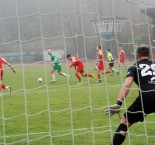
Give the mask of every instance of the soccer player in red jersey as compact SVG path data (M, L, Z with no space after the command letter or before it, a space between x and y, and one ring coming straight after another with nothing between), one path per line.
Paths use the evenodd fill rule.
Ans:
M79 81L79 83L82 83L82 80L79 74L80 74L84 77L92 77L93 79L94 75L92 74L85 74L84 71L84 66L83 62L79 59L75 57L70 55L69 53L67 56L67 59L71 61L72 62L70 66L70 68L74 66L75 70L76 70L75 73L76 76Z
M103 75L104 73L104 58L103 53L101 49L101 46L97 46L96 48L97 54L96 55L97 59L96 57L97 61L97 71L98 81L100 84L101 80L100 71ZM108 70L107 69L106 74L111 73L111 72L112 71Z
M119 51L119 60L120 58L119 68L120 70L120 66L121 62L124 66L126 66L125 63L125 52L124 51L120 46Z
M8 89L11 95L11 87L4 84L2 84L3 75L4 73L3 68L3 64L6 64L7 65L12 69L13 73L17 73L16 72L10 64L2 57L0 57L0 96L2 94L1 89Z

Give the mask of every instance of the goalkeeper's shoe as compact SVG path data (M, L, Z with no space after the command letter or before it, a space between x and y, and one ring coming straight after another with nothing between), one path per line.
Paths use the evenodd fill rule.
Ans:
M51 80L51 84L52 83L56 82L56 79L52 79L54 80Z

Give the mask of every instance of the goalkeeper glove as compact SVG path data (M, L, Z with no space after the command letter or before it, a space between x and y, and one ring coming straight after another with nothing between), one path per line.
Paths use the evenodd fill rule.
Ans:
M118 114L119 118L121 118L120 113L120 108L122 104L122 101L121 100L117 100L116 103L116 104L108 106L107 105L107 109L105 111L105 115L109 117L110 117L116 113Z

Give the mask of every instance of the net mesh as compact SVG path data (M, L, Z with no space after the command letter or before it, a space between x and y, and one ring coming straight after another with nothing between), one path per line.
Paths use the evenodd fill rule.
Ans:
M0 144L10 144L21 145L28 144L79 145L99 145L103 144L106 145L110 144L114 133L120 120L117 115L112 118L106 118L104 111L107 105L114 103L117 98L117 94L123 83L126 72L126 68L121 66L120 75L113 78L107 75L102 76L103 83L97 84L95 79L84 78L81 86L77 86L77 81L74 75L74 70L69 68L69 63L66 59L66 54L70 53L85 62L85 72L97 73L94 71L95 65L96 53L95 46L101 45L105 55L105 50L109 48L113 55L117 66L119 57L118 49L120 46L126 51L126 65L131 65L135 59L133 53L135 45L144 45L151 46L152 58L154 60L154 53L153 40L155 40L154 28L155 22L154 16L155 4L154 0L121 0L117 1L109 0L19 0L0 0L0 50L1 56L14 65L17 71L17 75L12 75L8 67L4 67L4 78L2 82L12 86L13 91L10 96L6 90L4 90L0 100L1 107L0 110L0 122L1 126L0 133ZM136 124L133 128L129 129L127 138L124 144L145 144L150 145L155 143L155 138L152 127L155 123L152 115L149 115L143 123ZM71 81L56 74L57 82L53 84L49 83L51 79L50 69L51 71L50 60L47 54L47 49L52 49L57 56L61 58L63 71L72 75ZM131 89L129 96L125 101L121 109L123 113L133 101L138 94L138 88L134 85ZM43 78L43 82L38 84L37 80L39 77Z

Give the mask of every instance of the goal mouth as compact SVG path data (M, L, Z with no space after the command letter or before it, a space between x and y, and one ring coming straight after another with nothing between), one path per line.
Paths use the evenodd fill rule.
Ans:
M144 44L150 48L151 52L151 59L155 61L155 0L0 0L0 55L12 65L9 67L4 64L3 71L0 65L0 77L3 73L3 78L0 82L0 145L62 145L107 145L111 144L112 139L120 120L117 115L111 118L105 117L105 112L106 108L116 102L119 92L120 87L124 86L123 83L127 73L127 69L136 62L135 52L138 46ZM154 127L155 125L154 114L148 115L146 119L129 129L125 144L135 145L140 144L155 145L155 138ZM125 99L121 107L121 117L127 109L136 98L139 90L135 84L130 90L129 97ZM155 84L154 76L150 83ZM150 68L153 72L154 65ZM150 69L144 72L149 73Z

